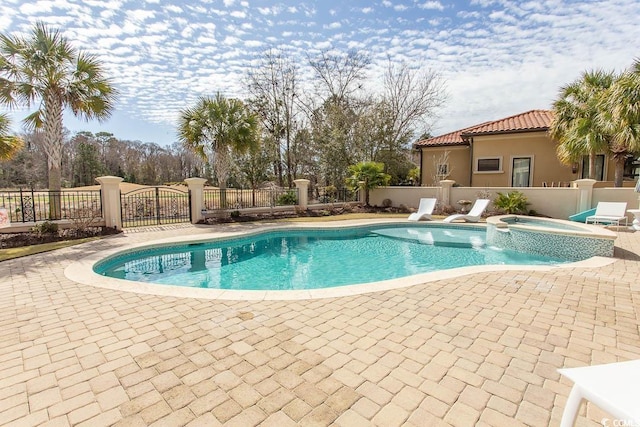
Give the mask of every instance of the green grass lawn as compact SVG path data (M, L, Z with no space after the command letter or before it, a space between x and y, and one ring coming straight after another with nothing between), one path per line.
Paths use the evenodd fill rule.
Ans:
M46 252L79 244L99 239L101 237L90 237L88 238L81 239L62 241L28 246L5 249L0 249L0 262L3 261L26 256Z

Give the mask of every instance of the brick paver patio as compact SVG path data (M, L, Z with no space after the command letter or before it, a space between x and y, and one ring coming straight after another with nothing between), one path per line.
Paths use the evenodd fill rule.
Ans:
M57 251L0 263L0 424L20 426L292 426L474 426L558 425L571 386L555 369L627 360L640 357L639 307L640 233L620 231L616 244L617 263L598 269L559 269L549 272L515 271L477 274L400 289L348 297L295 301L223 301L154 296L89 287L67 279L62 272L76 258L116 245L204 231L191 226L185 228L131 233ZM599 426L607 415L591 404L583 405L577 426Z

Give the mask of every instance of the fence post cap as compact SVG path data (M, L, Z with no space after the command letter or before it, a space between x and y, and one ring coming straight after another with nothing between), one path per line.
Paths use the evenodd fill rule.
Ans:
M118 184L124 180L125 179L121 177L111 176L101 176L103 177L98 177L95 179L98 183L103 184Z

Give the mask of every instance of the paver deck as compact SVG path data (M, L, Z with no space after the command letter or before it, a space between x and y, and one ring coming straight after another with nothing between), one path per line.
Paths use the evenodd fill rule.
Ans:
M217 228L189 227L130 233L78 246L0 263L0 424L15 426L295 426L403 426L537 426L558 425L571 385L556 369L640 358L640 233L620 231L616 244L617 262L603 268L489 272L380 292L345 297L295 301L242 301L212 300L146 295L81 285L66 278L62 271L78 257L126 243L147 241L179 234L213 233ZM582 406L578 426L599 426L607 414L590 404Z

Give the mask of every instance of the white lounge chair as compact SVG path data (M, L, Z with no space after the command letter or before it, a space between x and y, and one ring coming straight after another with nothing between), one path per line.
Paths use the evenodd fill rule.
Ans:
M573 381L574 385L567 400L561 421L560 427L573 427L582 399L588 400L610 414L614 419L622 421L620 425L638 425L640 421L640 405L638 405L637 385L640 380L640 359L631 361L575 368L559 369L559 373ZM612 422L606 424L603 419L603 425L617 425Z
M424 219L431 220L432 218L431 216L435 208L436 203L438 199L432 198L421 198L419 204L418 211L409 215L408 220L413 221L419 221L420 219Z
M627 224L626 210L627 202L598 202L594 215L589 216L585 219L585 223L600 224L615 224L619 226L622 220L626 226Z
M477 199L474 204L470 210L467 214L455 214L449 216L442 221L449 223L458 220L463 220L469 222L478 222L481 218L482 215L490 203L490 199Z

